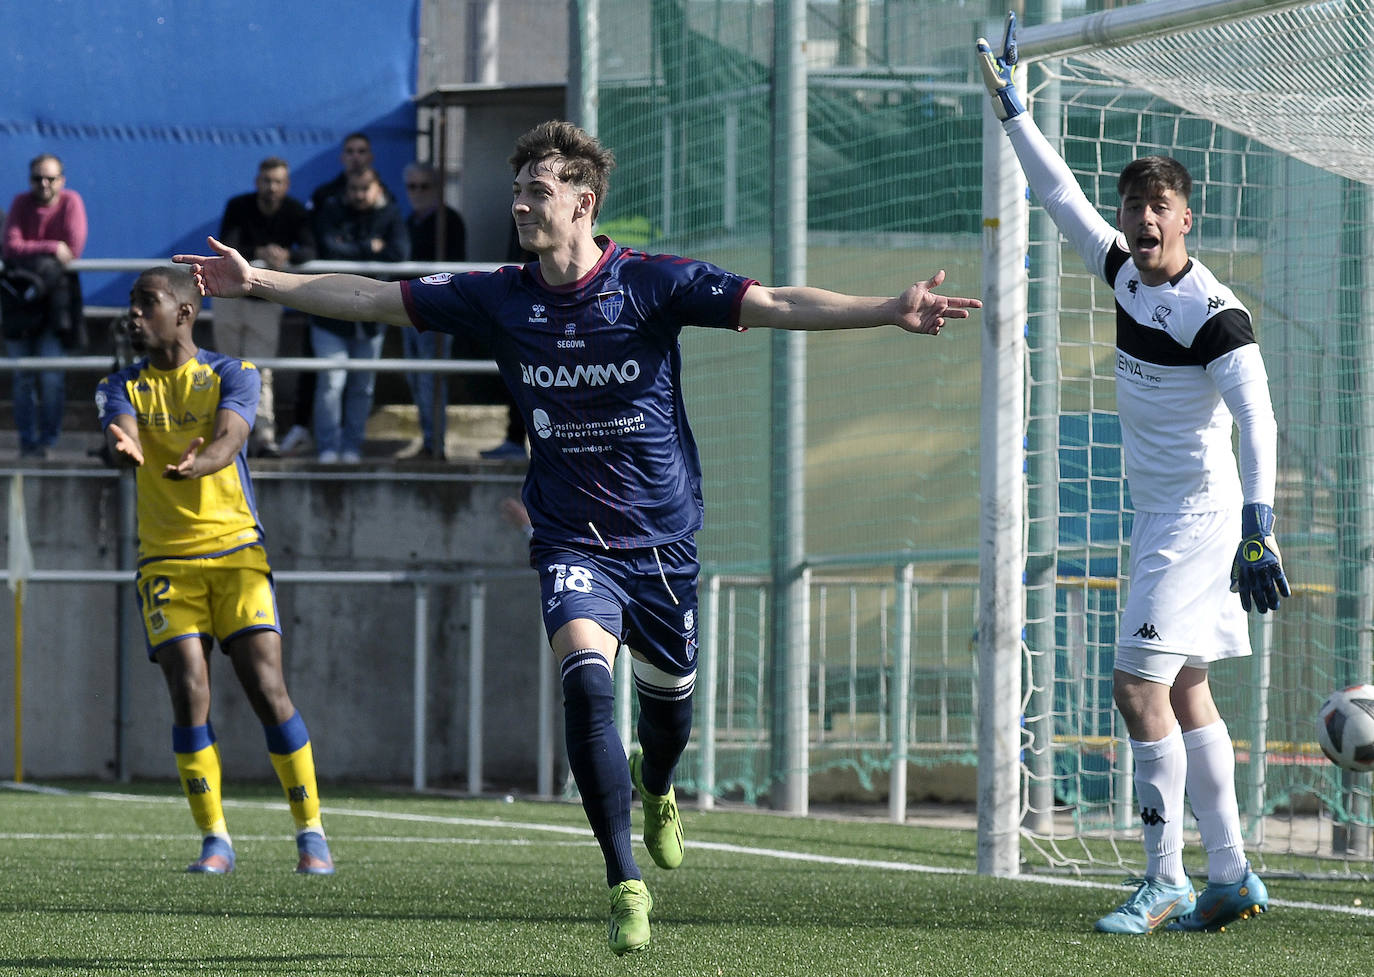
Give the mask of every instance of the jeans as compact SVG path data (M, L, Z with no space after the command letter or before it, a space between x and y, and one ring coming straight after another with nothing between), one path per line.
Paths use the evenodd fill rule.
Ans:
M439 457L446 437L446 407L448 399L447 375L428 372L406 372L406 378L418 415L424 449L435 457ZM448 334L435 332L420 333L417 329L406 328L402 332L404 356L409 359L446 359L450 356L451 338Z
M375 385L375 373L371 371L329 370L318 374L314 408L315 441L317 452L361 453L366 423L371 410ZM333 360L380 358L383 342L383 333L369 337L363 323L351 323L351 335L344 337L312 323L310 330L315 358Z
M13 375L13 408L21 455L38 453L54 446L60 436L65 404L65 373L60 370L16 371ZM35 336L19 339L6 339L6 348L8 357L59 357L67 354L54 331L46 330Z

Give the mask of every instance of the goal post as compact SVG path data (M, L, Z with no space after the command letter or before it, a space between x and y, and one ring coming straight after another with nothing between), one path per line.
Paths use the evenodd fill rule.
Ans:
M1374 326L1374 105L1368 60L1374 0L1158 0L1020 30L1021 84L1030 111L1104 215L1113 219L1116 175L1130 159L1157 152L1182 159L1194 178L1191 249L1239 294L1253 314L1265 354L1279 427L1278 537L1296 594L1276 614L1253 619L1253 660L1220 664L1214 689L1238 750L1237 789L1253 859L1269 873L1332 871L1370 858L1371 779L1338 772L1316 750L1314 720L1319 703L1339 685L1370 680L1374 587ZM1114 319L1111 289L1091 277L1037 207L1028 221L1006 219L1017 206L1001 190L1022 178L996 122L985 126L984 244L987 311L984 331L984 438L993 444L1025 443L1024 470L982 474L983 504L982 587L980 610L1015 608L1013 623L995 615L979 623L980 683L1001 737L980 724L980 807L979 869L999 875L1016 865L1078 872L1134 869L1139 861L1129 752L1110 692L1117 610L1124 593L1131 511L1122 471L1113 379ZM1019 512L1014 544L1024 544L1024 576L1004 572L1009 543L994 544L989 511ZM1020 677L1011 691L993 686L990 674ZM1025 343L1001 342L1005 329L1024 330ZM1017 758L1008 766L1006 736L1014 730Z

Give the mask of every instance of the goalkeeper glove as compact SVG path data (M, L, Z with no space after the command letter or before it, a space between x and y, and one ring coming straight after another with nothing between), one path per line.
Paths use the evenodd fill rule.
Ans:
M1014 68L1018 59L1018 53L1015 35L1016 19L1014 12L1008 12L1001 55L994 55L986 39L980 37L977 41L978 56L983 79L994 102L994 109L999 119L1005 121L1025 111L1014 83Z
M1290 597L1290 588L1281 564L1281 557L1273 535L1274 513L1269 505L1252 503L1242 506L1242 540L1232 566L1230 591L1239 594L1244 609L1249 612L1253 601L1256 611L1262 614L1279 607L1279 596Z

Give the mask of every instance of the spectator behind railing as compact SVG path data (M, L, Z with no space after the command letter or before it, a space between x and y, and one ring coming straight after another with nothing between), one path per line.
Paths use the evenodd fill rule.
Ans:
M406 261L409 243L399 206L387 198L377 173L370 167L348 176L344 197L327 199L316 214L316 235L321 258L360 261ZM359 463L366 424L372 406L376 375L374 371L329 370L318 377L314 408L315 438L319 460L324 463ZM379 322L349 322L315 316L311 320L311 341L315 357L331 359L378 359L382 352L384 325Z
M229 198L222 216L219 239L230 243L250 260L278 270L316 258L316 246L309 213L302 202L288 195L290 184L289 164L275 155L262 160L258 167L254 192ZM279 355L282 306L251 297L239 299L219 299L214 302L213 334L216 351L253 362ZM258 364L261 377L261 393L249 446L250 456L276 457L281 453L277 443L273 370Z
M412 212L406 219L412 260L466 261L466 235L464 222L458 211L442 202L443 189L440 185L437 171L432 165L416 161L407 166L404 175L404 184ZM408 372L406 378L417 411L421 437L420 446L403 449L399 457L417 456L429 459L443 459L447 425L448 382L444 375L427 372ZM445 333L404 330L402 334L404 356L411 359L446 359L451 355L452 337Z
M4 276L0 281L0 302L8 357L60 357L85 345L80 279L66 267L83 252L87 238L87 218L83 200L77 192L66 188L62 162L55 154L40 154L29 163L30 191L15 196L3 227ZM13 402L21 458L45 459L60 437L65 405L65 373L59 369L36 372L17 370L14 376Z

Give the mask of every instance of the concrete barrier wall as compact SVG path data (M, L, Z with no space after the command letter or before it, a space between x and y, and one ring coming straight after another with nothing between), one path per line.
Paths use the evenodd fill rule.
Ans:
M483 779L494 787L531 790L535 787L538 668L548 653L539 620L537 578L528 568L525 536L499 519L500 499L517 493L521 476L477 464L401 472L353 473L287 461L254 467L259 506L274 571L463 571L481 568L503 576L487 583ZM131 585L30 582L23 612L22 712L23 759L26 778L114 778L122 755L126 774L135 778L175 776L170 747L170 708L161 673L138 645L128 658L124 728L117 728L121 615L141 641ZM410 783L413 763L415 593L413 585L278 583L288 688L311 732L320 778ZM35 566L42 571L119 569L120 499L118 475L97 468L24 470L26 513ZM434 584L429 587L427 777L432 784L462 784L466 780L469 616L465 587ZM212 652L213 723L220 741L226 778L272 779L261 728L245 701L226 657ZM0 658L0 778L13 776L15 603L3 598L0 619L6 651ZM13 470L0 469L8 493Z

